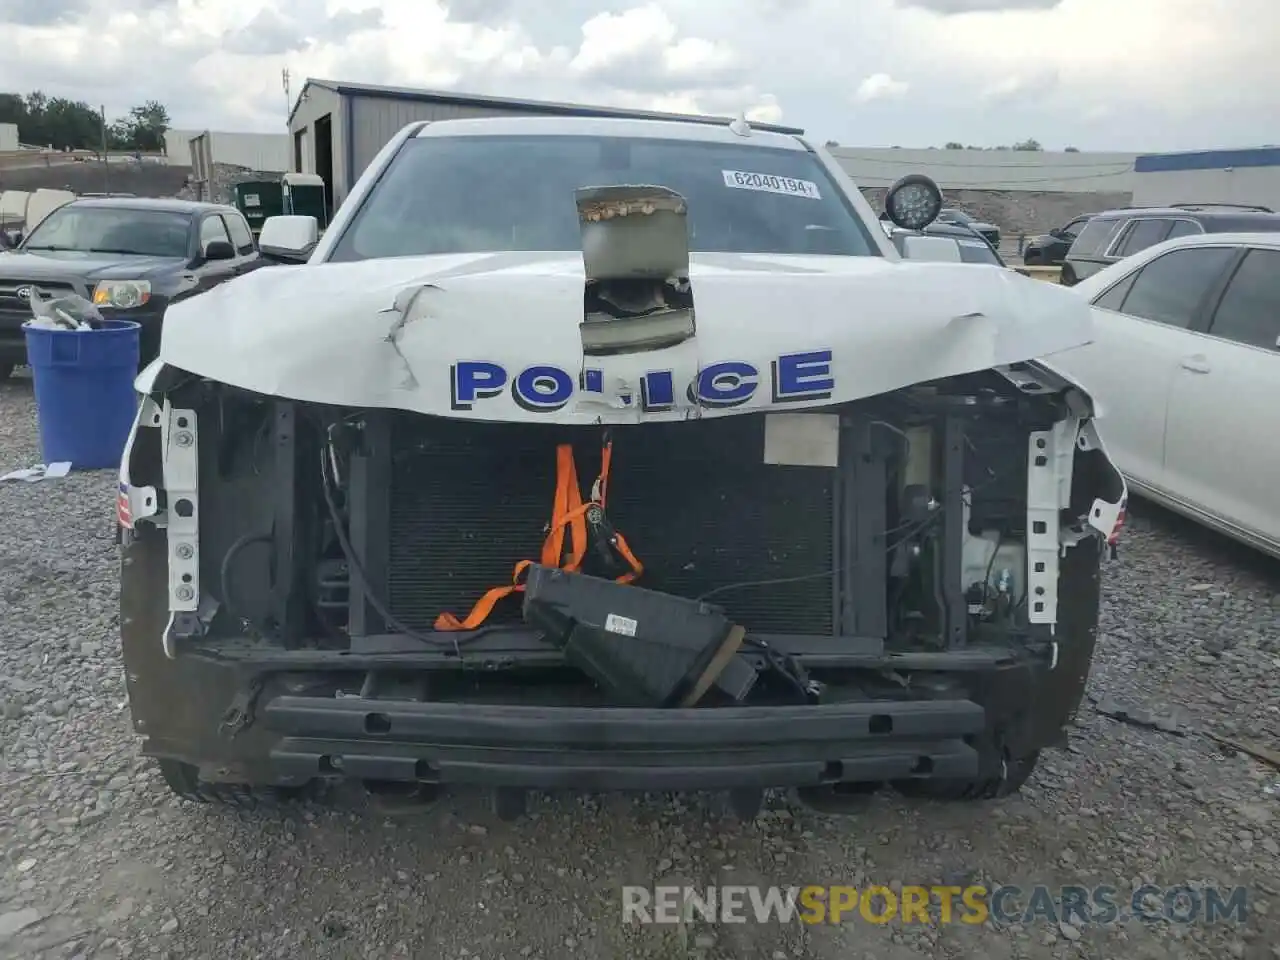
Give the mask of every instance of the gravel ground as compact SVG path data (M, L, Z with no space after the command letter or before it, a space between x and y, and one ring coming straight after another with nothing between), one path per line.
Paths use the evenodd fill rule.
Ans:
M1223 751L1203 730L1280 743L1280 579L1274 565L1150 510L1133 519L1117 562L1108 563L1103 638L1095 664L1090 697L1181 714L1189 736L1116 721L1087 704L1067 750L1050 752L1021 796L974 807L909 802L881 794L851 819L818 816L778 796L751 825L722 818L709 798L541 798L530 817L513 824L493 820L480 796L461 793L411 817L388 817L354 794L274 813L245 814L173 800L131 735L118 654L111 474L101 473L0 490L0 957L333 958L631 958L730 957L904 960L924 956L1004 958L1280 958L1280 773L1246 756ZM1012 926L837 925L623 926L619 885L659 883L983 883L1112 884L1126 894L1140 883L1249 885L1249 921L1224 925L1036 923ZM0 384L0 473L38 461L29 380Z

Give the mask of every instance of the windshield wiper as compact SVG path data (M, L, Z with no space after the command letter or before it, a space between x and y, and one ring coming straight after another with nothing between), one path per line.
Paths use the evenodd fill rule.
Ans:
M78 249L73 247L61 245L41 245L33 246L29 245L21 249L28 251L40 250L41 251L72 251Z
M150 254L137 250L121 248L87 248L86 252L95 252L127 255L150 256L156 256L156 254Z

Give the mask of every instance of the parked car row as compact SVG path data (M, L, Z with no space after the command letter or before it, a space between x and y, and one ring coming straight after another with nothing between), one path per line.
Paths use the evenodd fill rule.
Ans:
M1183 203L1161 208L1122 208L1077 217L1065 225L1028 241L1023 250L1023 262L1029 266L1063 265L1062 284L1071 286L1104 268L1166 239L1206 233L1270 231L1280 229L1280 215L1263 206L1216 203Z
M1280 216L1263 207L1244 207L1226 204L1183 204L1162 208L1135 208L1108 211L1094 215L1074 239L1066 255L1063 270L1062 283L1069 287L1109 266L1168 239L1205 234L1244 232L1267 232L1280 230Z
M1271 493L1270 478L1280 471L1280 451L1268 441L1280 358L1280 215L1261 207L1190 203L1161 208L1128 208L1081 216L1029 243L1022 258L1029 267L1062 259L1062 281L1092 303L1099 327L1096 343L1054 358L1054 362L1095 392L1109 410L1106 432L1120 466L1142 493L1264 549L1280 554L1280 505ZM25 361L24 323L33 289L49 296L72 291L90 299L108 316L140 322L142 364L157 354L165 307L277 259L269 247L266 260L243 213L235 207L186 201L82 197L53 211L25 237L0 237L0 379ZM999 230L952 208L944 208L937 220L916 231L880 222L898 253L910 257L913 238L926 238L932 259L1007 267L997 250Z

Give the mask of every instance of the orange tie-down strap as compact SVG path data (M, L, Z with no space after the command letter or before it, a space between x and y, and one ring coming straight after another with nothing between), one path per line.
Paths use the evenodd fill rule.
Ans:
M541 550L540 564L576 573L580 568L587 549L588 531L587 513L594 505L604 511L613 445L607 441L602 449L601 472L592 491L592 499L584 501L581 495L572 445L562 444L557 447L557 481L551 522ZM453 614L446 612L439 615L435 622L435 629L442 631L474 630L484 623L500 600L525 589L523 579L525 572L533 561L523 560L515 564L511 584L492 588L482 596L465 619L460 620ZM615 578L620 583L632 583L643 571L643 566L633 553L621 533L615 533L610 545L630 567L631 571ZM572 544L566 557L565 552L565 533L567 527Z

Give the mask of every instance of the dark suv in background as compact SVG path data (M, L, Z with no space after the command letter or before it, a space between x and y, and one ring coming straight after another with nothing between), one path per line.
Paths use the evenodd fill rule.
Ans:
M1071 246L1076 238L1083 230L1091 218L1090 214L1072 220L1064 226L1051 229L1046 234L1035 237L1028 241L1023 252L1023 263L1028 266L1054 266L1063 263Z
M235 207L190 201L118 198L78 198L56 209L31 229L16 249L0 252L0 381L27 361L23 323L31 317L30 302L33 289L45 297L74 293L94 302L105 317L140 322L140 363L145 366L158 352L162 319L168 302L194 295L263 264L247 222Z
M1166 240L1189 234L1280 231L1280 215L1265 207L1216 203L1185 203L1167 207L1135 208L1108 211L1094 215L1069 247L1063 267L1061 283L1069 287L1132 254Z

